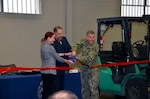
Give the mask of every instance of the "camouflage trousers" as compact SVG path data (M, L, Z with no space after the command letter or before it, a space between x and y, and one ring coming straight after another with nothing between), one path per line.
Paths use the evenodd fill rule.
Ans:
M98 91L99 77L99 69L92 69L88 67L87 67L83 66L85 67L81 67L81 89L82 99L100 99L99 90Z

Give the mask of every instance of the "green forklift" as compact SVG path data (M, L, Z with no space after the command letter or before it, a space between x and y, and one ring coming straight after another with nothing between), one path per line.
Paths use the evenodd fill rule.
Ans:
M97 41L100 46L99 57L98 63L101 65L102 64L100 68L100 81L99 86L100 92L112 94L126 97L126 99L149 99L148 90L150 75L149 70L150 72L149 66L149 62L134 64L124 64L128 62L128 63L133 62L133 61L138 62L146 60L150 61L150 17L148 16L144 16L142 17L119 17L105 18L101 18L97 19L98 28L97 33L98 31L97 37ZM116 40L110 42L111 48L110 50L105 50L101 47L105 46L104 39L103 38L106 34L109 29L113 29L115 25L119 25L121 31L121 37L120 41ZM138 40L133 43L131 43L132 33L132 29L133 23L135 23L145 25L147 33L143 37L144 40ZM118 64L116 63L121 63L125 65L117 65ZM104 64L107 65L108 63L108 66L103 67L103 63ZM106 35L113 35L113 33L110 33ZM116 64L116 65L112 66L110 65L112 64ZM105 38L105 40L111 40L106 38ZM103 31L101 30L105 27Z

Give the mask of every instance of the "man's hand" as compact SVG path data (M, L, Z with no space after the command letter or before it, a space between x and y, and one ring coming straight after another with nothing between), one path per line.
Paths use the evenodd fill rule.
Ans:
M72 51L72 56L76 56L76 51Z
M70 56L68 57L72 56L72 52L70 52L63 54L66 56Z

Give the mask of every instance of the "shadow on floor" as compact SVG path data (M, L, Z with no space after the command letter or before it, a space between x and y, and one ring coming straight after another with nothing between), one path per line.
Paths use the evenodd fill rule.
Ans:
M115 95L104 93L101 92L100 97L100 99L126 99L125 96L121 96ZM150 99L150 86L148 89L148 99Z
M110 94L102 93L100 95L100 99L127 99L123 96L119 96Z

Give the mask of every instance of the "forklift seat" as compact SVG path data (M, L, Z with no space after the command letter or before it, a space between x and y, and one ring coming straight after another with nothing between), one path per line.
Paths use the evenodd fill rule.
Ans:
M139 53L139 56L137 56L141 59L147 59L147 46L145 45L141 45L137 46L137 49Z
M113 59L114 62L120 62L125 61L123 62L127 61L127 54L128 56L127 52L126 47L124 43L120 41L116 42L113 42L112 45ZM123 66L119 67L121 66L115 67L111 67L112 73L113 73L112 78L113 79L115 83L121 83L122 80L125 75L129 73L135 73L135 69L133 65L128 65L130 66ZM116 70L119 72L117 74L119 75L116 75Z
M112 45L113 59L113 61L126 61L127 51L126 53L126 48L124 43L120 41L116 42L113 42Z

